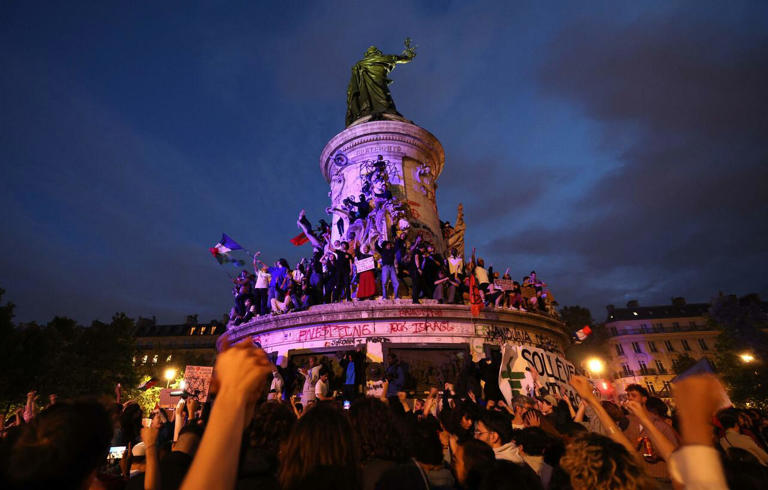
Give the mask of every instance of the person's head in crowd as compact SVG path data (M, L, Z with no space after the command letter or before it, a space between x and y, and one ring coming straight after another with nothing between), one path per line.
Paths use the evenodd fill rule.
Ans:
M369 248L367 244L363 244L360 248L360 252L363 254L368 254L369 252Z
M733 429L739 431L739 411L734 408L727 408L717 413L717 419L720 424L724 430Z
M530 456L542 456L550 442L549 436L539 427L528 427L523 429L515 431L513 436L519 450Z
M296 484L292 486L292 490L359 490L359 484L354 473L348 473L346 467L338 465L321 465L313 468L304 475ZM286 487L280 487L281 489Z
M284 258L280 258L278 261L278 265L286 269L289 269L289 265L287 260Z
M328 370L324 367L320 369L319 374L320 379L325 383L327 383L329 378L329 374Z
M413 404L413 411L415 412L419 412L423 411L425 405L425 401L423 399L415 398Z
M454 456L451 461L452 467L457 480L462 487L466 489L478 489L484 475L492 468L495 461L495 455L490 446L483 442L476 439L469 439L461 443L454 444Z
M634 401L639 403L644 406L645 406L649 396L647 389L638 384L630 384L625 389L627 396L630 401Z
M48 399L49 397L49 406L56 404L58 400L58 395L54 393L50 393Z
M560 460L560 466L568 473L573 490L591 490L626 489L649 490L657 487L645 473L643 468L627 450L620 444L600 434L589 432L578 437L568 445L565 454Z
M418 422L414 427L411 436L411 441L413 456L416 461L427 469L441 467L443 460L443 447L439 437L440 427L438 422L433 418L428 418Z
M481 413L475 426L474 435L475 438L484 442L493 448L499 448L512 440L512 432L511 419L504 413L486 410Z
M544 415L548 415L552 413L557 405L557 401L553 395L545 395L538 398L538 410Z
M392 352L389 352L387 356L388 364L390 365L394 365L398 363L398 359L396 354Z
M276 467L278 462L277 458L280 447L287 438L296 422L296 417L292 410L285 404L275 401L267 401L256 408L253 418L247 433L247 447L255 452L261 460L272 466Z
M9 489L78 489L87 488L95 477L97 468L103 464L106 459L113 430L107 411L98 403L90 401L77 401L75 402L60 402L42 412L29 423L20 428L15 440L6 442L11 444L8 460L3 462L6 476L6 483Z
M120 419L120 428L123 440L121 442L123 446L129 442L134 443L138 443L140 439L140 432L142 424L142 409L136 402L130 402L123 410Z
M300 483L309 475L320 467L327 466L337 466L340 472L346 472L352 475L354 481L358 481L358 454L353 439L353 434L350 424L342 412L331 403L320 403L307 410L294 426L280 455L280 467L278 478L283 490L298 488Z
M485 474L479 486L479 490L543 490L541 479L538 476L528 465L522 465L504 460L496 460L491 467Z
M477 261L477 266L481 268L484 268L485 263L483 258L479 258Z
M656 397L648 397L645 406L648 412L652 413L656 415L661 418L666 419L668 416L668 408L666 404L660 398Z
M382 248L386 250L392 249L394 246L393 242L389 241L390 240L385 240L382 244L381 248Z
M315 366L317 362L317 358L314 356L310 356L308 359L308 367L311 368Z
M625 430L629 424L629 420L626 413L615 403L608 400L604 400L600 402L602 406L608 414L614 421L618 425L621 430Z
M342 246L340 248L345 251L347 251L349 248L349 243L345 241L342 241L340 245Z
M514 408L520 407L524 410L535 408L536 403L533 398L520 394L516 394L512 399L512 404Z
M456 248L452 248L450 252L450 255L453 257L457 257L458 255L458 250Z
M351 405L348 413L351 426L357 438L360 459L364 462L374 459L397 461L403 460L406 456L403 450L403 442L396 427L392 413L387 405L379 399L367 397L355 400Z
M556 428L558 432L562 435L566 442L569 442L585 432L588 432L585 426L579 423L571 421L566 421L566 422L559 424Z
M531 281L535 281L536 279L536 271L534 270L533 269L530 273L530 277Z

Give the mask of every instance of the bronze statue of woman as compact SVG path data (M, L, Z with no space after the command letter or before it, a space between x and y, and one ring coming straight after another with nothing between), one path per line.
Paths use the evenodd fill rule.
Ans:
M405 49L401 55L385 55L373 45L365 53L364 57L353 66L351 77L347 92L347 101L346 126L365 116L372 116L372 120L380 119L382 114L386 113L401 116L397 111L388 86L392 82L387 77L397 64L410 62L415 56L415 48L411 46L410 40L408 37L405 41Z

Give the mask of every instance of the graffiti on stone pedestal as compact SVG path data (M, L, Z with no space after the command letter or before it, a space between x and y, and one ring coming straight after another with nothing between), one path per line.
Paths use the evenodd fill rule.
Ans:
M440 321L427 320L418 322L408 321L397 321L389 322L389 333L408 334L444 333L450 333L455 331L455 327L450 322L441 320Z
M324 325L300 329L295 333L296 341L303 342L317 340L350 338L370 336L374 334L374 330L372 326L368 324L362 324L360 325Z
M558 352L561 350L558 342L553 338L543 334L533 333L518 328L493 325L475 325L476 335L483 338L488 343L499 345L506 343L516 343L529 345L549 351Z

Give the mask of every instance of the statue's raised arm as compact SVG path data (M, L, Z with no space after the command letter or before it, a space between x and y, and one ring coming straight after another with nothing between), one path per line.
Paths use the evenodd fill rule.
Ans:
M405 48L401 55L386 55L374 46L369 47L363 58L353 66L347 93L347 103L346 126L366 116L370 116L370 120L382 119L384 114L390 114L401 116L397 111L388 86L391 82L388 75L396 65L410 62L416 55L415 48L408 37L405 41Z

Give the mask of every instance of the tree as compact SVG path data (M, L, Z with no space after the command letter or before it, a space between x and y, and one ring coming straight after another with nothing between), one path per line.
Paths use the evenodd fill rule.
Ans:
M673 371L677 374L681 374L698 362L698 361L686 353L677 356L673 361Z
M717 351L717 366L723 380L726 384L732 401L736 403L751 403L765 407L768 403L768 371L766 367L768 348L768 319L766 304L760 301L757 295L752 294L739 298L734 295L729 296L721 295L714 299L710 311L710 324L720 331L716 345ZM746 363L740 356L745 353L751 353L755 360Z

